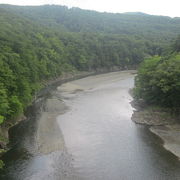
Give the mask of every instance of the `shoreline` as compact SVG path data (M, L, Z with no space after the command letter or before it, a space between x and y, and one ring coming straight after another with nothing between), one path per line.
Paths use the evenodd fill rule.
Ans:
M9 142L9 130L17 125L23 121L27 118L26 115L29 110L32 106L37 106L37 108L40 108L43 104L46 99L48 99L48 96L50 96L52 91L56 89L59 86L64 83L79 79L94 75L102 74L107 73L123 71L127 71L128 70L123 70L119 68L115 68L117 69L106 70L108 69L99 69L96 71L84 71L68 72L63 74L59 77L58 78L49 80L42 82L41 83L44 87L37 92L34 96L31 103L26 109L23 114L13 120L8 124L3 124L0 128L0 157L10 149L8 146ZM137 70L130 70L135 72Z
M159 137L163 140L163 146L164 148L172 153L180 160L180 124L175 124L171 125L157 126L151 126L149 129L151 132Z
M27 115L29 110L33 106L37 106L37 108L40 108L51 93L56 87L66 82L82 78L95 74L95 72L84 72L84 71L82 72L64 73L63 75L53 80L52 79L48 81L44 82L41 82L41 85L42 83L44 87L37 92L37 94L35 94L30 104L21 115L13 120L1 125L0 128L0 159L9 149L10 151L11 147L8 147L10 142L9 139L9 130L17 125L23 121L27 119Z
M134 123L143 125L148 126L150 132L161 138L163 142L163 146L165 149L173 154L180 160L180 123L178 122L179 118L179 117L174 115L174 116L171 115L169 109L153 107L149 107L140 103L139 104L134 99L134 102L132 102L132 106L136 108L137 108L134 112L131 119Z

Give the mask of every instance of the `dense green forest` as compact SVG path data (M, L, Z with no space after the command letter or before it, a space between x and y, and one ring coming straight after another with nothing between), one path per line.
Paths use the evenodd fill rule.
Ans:
M140 66L138 72L138 74L135 81L135 94L138 99L142 98L147 103L153 105L157 105L162 107L166 107L177 110L179 111L180 105L180 50L180 35L175 42L163 56L154 56L145 60Z
M167 44L176 38L180 31L180 18L174 18L159 16L153 16L141 13L126 13L122 14L102 13L74 8L69 9L63 6L51 6L25 7L5 5L0 5L0 123L7 122L21 114L26 107L31 101L34 93L40 89L42 81L59 77L63 72L78 71L97 71L101 69L111 70L115 67L119 69L135 69L144 58L162 54L164 49L168 48Z
M83 10L78 8L73 8L69 9L65 6L54 6L56 5L48 6L50 5L43 6L31 7L7 6L5 5L1 7L11 12L27 18L37 22L42 25L55 28L58 30L61 29L66 31L75 32L103 33L114 34L118 34L135 35L141 39L145 38L146 39L156 42L163 41L170 39L174 33L179 33L180 22L180 18L173 18L162 16L154 16L142 13L115 13L117 14L109 13L101 13L94 11L87 10Z

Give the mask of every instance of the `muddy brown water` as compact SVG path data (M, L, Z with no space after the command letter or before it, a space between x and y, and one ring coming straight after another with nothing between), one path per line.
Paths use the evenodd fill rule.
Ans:
M53 99L58 98L67 106L66 111L59 113L53 111L45 115L54 123L52 127L56 127L56 133L53 133L50 128L43 128L46 124L41 125L45 116L41 116L44 110L41 106L33 106L29 111L27 120L22 122L11 130L11 150L5 154L3 158L6 165L4 169L0 174L0 179L5 180L52 180L141 180L176 180L180 179L180 162L174 155L167 151L162 146L162 141L148 130L148 127L135 124L131 121L131 117L134 110L130 103L132 100L128 90L134 86L134 75L129 71L125 72L118 72L88 77L63 84L62 86L58 87L56 91L52 93ZM47 144L54 144L55 141L60 141L60 148L50 148ZM37 148L37 133L39 138L43 135L43 143ZM43 149L48 147L49 151L40 151L39 148ZM53 103L48 101L52 110ZM56 102L53 106L59 106ZM45 144L49 141L52 143Z

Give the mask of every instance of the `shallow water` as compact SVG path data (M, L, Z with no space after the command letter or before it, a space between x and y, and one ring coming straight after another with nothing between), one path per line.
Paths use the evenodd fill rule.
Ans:
M66 179L85 180L159 180L176 180L180 179L180 162L174 155L167 151L162 146L162 141L150 132L147 127L135 124L130 120L133 112L133 108L130 103L133 99L129 94L129 89L133 87L134 81L134 76L129 72L117 72L107 74L89 77L67 83L58 88L57 94L59 94L69 109L66 113L59 115L57 119L60 130L64 137L65 147L66 151L61 150L47 154L43 154L38 152L34 152L32 144L36 144L36 140L33 136L31 130L37 131L35 127L30 128L33 121L28 123L24 123L13 129L15 135L19 133L22 128L26 130L21 139L18 134L13 142L18 142L10 152L5 155L4 159L6 163L6 168L1 174L2 179L39 179L57 179L62 180Z

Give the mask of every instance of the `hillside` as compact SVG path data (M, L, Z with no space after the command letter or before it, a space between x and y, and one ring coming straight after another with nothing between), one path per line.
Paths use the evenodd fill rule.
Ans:
M101 13L94 11L87 10L83 10L78 8L73 8L69 9L64 6L49 5L33 7L23 7L15 6L1 5L1 8L5 9L9 12L13 12L19 15L27 18L49 27L58 28L64 29L71 32L84 32L103 33L120 34L133 35L135 34L155 41L158 39L159 41L163 37L166 39L170 38L173 35L179 33L180 23L180 18L173 18L162 16L158 16L150 15L142 13L115 13L117 14L109 13Z

